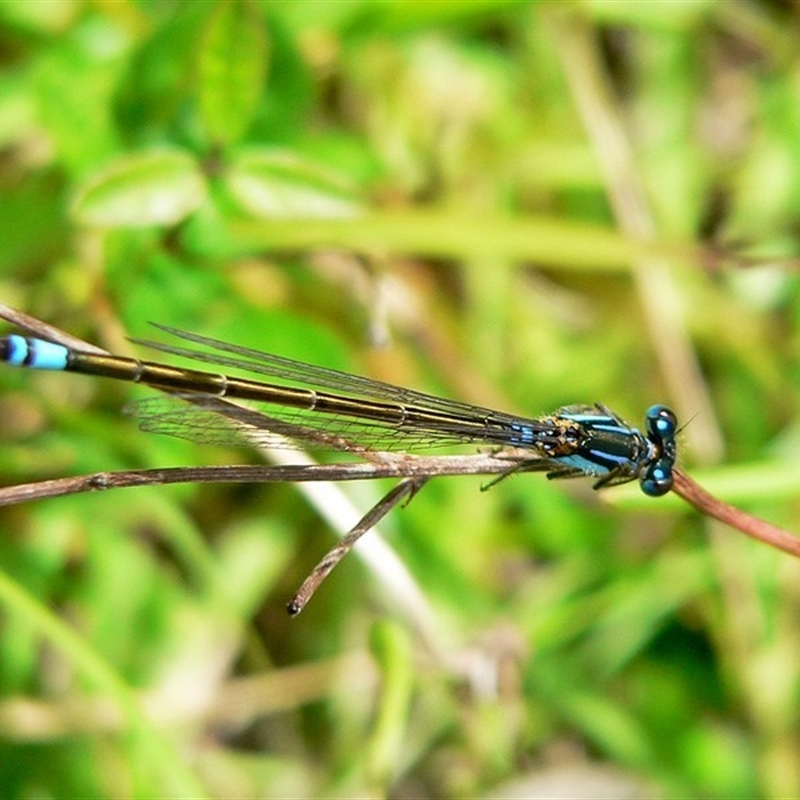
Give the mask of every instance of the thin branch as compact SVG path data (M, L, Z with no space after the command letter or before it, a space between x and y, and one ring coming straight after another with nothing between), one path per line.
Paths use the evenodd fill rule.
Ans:
M25 331L32 335L75 349L98 354L109 354L105 350L78 338L35 317L0 302L0 318Z
M519 465L512 453L407 458L393 454L384 454L386 461L269 466L237 465L206 467L182 467L102 472L0 488L0 507L35 500L93 491L133 487L185 483L256 483L372 480L380 478L411 478L415 479L462 475L506 475ZM683 472L675 469L673 491L699 511L717 519L753 538L800 558L800 539L789 532L755 517L712 496Z
M405 478L388 493L338 542L331 548L310 573L287 606L287 610L290 616L296 616L302 611L323 581L352 548L361 536L370 530L393 508L404 500L409 501L422 487L429 478Z
M745 534L766 544L796 557L800 557L800 538L787 531L749 514L714 497L681 471L675 469L673 491L700 512L712 517Z
M463 475L498 475L502 477L516 471L536 470L537 465L521 461L512 453L502 453L408 458L394 454L384 454L386 461L272 466L237 465L208 467L188 467L104 472L0 488L0 506L77 493L130 487L179 483L297 483L321 481L342 481L399 478L404 479L369 511L323 558L309 575L286 608L293 617L300 613L322 582L362 535L371 529L393 508L405 499L409 500L431 477ZM673 491L696 509L763 543L800 558L800 539L789 532L755 517L714 497L680 470L675 470Z
M514 460L494 454L480 454L456 456L439 456L408 458L394 454L386 454L387 460L379 462L362 462L268 466L242 465L163 468L101 472L0 488L0 506L12 505L35 500L95 491L143 486L185 483L280 483L368 480L383 478L414 478L465 475L504 475L514 468Z

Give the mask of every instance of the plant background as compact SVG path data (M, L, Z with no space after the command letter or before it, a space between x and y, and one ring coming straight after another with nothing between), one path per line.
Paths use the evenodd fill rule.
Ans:
M797 232L800 203L800 11L789 2L317 2L61 2L0 4L0 299L114 352L137 352L124 336L150 336L149 320L483 404L536 416L566 403L604 401L633 423L652 402L667 402L682 416L681 464L711 490L776 523L799 530ZM287 619L283 605L334 538L318 507L292 486L157 486L5 507L0 515L0 782L5 797L288 797L800 796L800 599L797 563L703 519L673 498L645 499L634 485L594 494L588 481L552 483L536 475L510 478L482 494L480 478L435 481L381 525L390 565L384 577L351 554L297 620ZM146 391L108 381L5 370L0 375L1 478L4 485L110 469L259 461L258 454L146 435L120 409ZM351 512L331 498L322 504L345 530L389 485L344 486Z

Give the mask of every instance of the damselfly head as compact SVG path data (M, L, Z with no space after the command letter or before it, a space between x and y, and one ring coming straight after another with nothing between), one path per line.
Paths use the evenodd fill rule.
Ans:
M661 496L671 490L673 483L673 470L676 458L676 448L675 437L677 430L677 418L672 410L662 405L653 405L647 411L645 417L645 427L652 449L653 455L642 471L640 477L640 484L643 492L650 496Z

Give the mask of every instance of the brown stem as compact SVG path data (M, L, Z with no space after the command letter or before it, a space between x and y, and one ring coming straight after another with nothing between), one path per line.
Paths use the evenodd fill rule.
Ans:
M800 539L789 532L751 515L714 497L681 471L675 469L673 491L698 510L766 544L796 557L800 557Z

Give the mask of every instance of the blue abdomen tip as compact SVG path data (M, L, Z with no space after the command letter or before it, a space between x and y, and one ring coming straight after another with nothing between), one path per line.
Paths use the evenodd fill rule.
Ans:
M68 349L64 346L40 339L25 337L18 335L10 335L4 338L4 346L2 350L2 357L9 364L35 369L50 370L64 370L68 362Z

